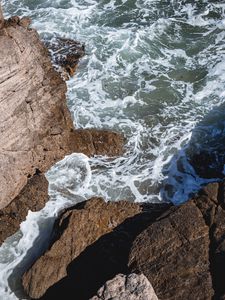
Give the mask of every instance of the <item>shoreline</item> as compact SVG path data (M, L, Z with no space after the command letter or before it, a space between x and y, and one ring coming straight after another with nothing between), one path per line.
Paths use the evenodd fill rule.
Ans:
M207 185L185 204L176 207L165 204L148 205L125 202L105 202L101 199L91 199L61 213L54 226L53 237L47 250L31 267L23 276L23 283L27 293L34 299L50 299L63 294L66 287L81 299L88 299L95 296L100 287L117 275L121 273L129 277L133 273L144 274L160 299L187 299L190 295L194 298L207 299L223 297L225 293L221 279L223 277L224 253L225 203L224 182ZM0 212L0 243L8 236L17 231L22 221L26 218L28 210L40 210L48 200L48 184L43 174L55 163L68 154L81 152L89 156L100 155L118 156L123 153L124 139L121 134L104 130L87 129L83 130L75 130L66 103L66 83L54 70L46 49L41 42L35 30L28 27L28 20L13 17L5 23L5 28L1 29L0 38L7 42L8 37L14 41L10 58L17 56L19 62L22 61L26 72L30 75L31 56L23 54L37 52L38 62L45 61L39 65L33 65L32 76L25 77L26 87L18 91L18 94L27 94L26 98L11 98L12 92L5 99L17 104L19 99L21 106L17 111L23 122L23 108L29 109L27 122L24 129L19 122L21 131L24 135L18 137L10 144L4 145L1 168L4 172L2 191L10 186L11 190L4 193L1 202L2 208ZM5 170L11 160L15 164L14 171L17 165L21 168L19 174L12 178ZM39 71L34 90L26 92L29 80ZM14 84L19 78L7 87L7 82L11 77L3 77L4 88L17 94ZM37 104L40 100L46 111L51 107L51 112L38 119L32 117L44 112ZM32 158L27 167L25 163L30 151L21 151L20 147L32 148ZM89 288L82 294L79 289L85 290L87 274L89 274ZM14 156L5 162L4 155L7 151ZM98 270L102 259L105 263L105 269ZM74 278L78 278L75 287L70 285ZM6 103L4 109L10 109L13 103ZM55 269L62 267L63 260L63 270L58 271L55 277ZM5 136L16 136L16 132L10 132ZM17 179L16 190L11 183ZM19 152L19 161L16 165L17 158L15 152ZM26 42L33 51L26 50ZM18 117L14 115L12 128ZM15 47L19 48L19 54L15 51ZM35 128L35 134L29 135L34 132L30 128ZM116 285L122 284L120 278ZM4 101L4 92L1 96ZM36 55L32 58L36 61ZM25 131L29 127L30 132ZM30 121L34 123L32 127ZM34 99L33 94L37 95Z

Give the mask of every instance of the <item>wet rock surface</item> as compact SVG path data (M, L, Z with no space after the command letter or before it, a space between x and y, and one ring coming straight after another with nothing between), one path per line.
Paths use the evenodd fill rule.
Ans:
M117 300L121 299L138 300L158 300L153 288L147 278L143 274L137 275L139 274L132 274L126 275L120 274L111 280L105 283L105 285L98 291L97 295L90 299L93 300L99 300L101 299L108 300L112 299Z
M73 132L70 146L73 150L73 152L82 153L86 154L87 156L102 155L106 155L111 157L115 156L119 156L123 154L124 150L124 145L125 141L123 136L119 133L111 131L106 130L86 129L78 129Z
M60 67L58 71L62 72L64 78L68 80L67 73L69 76L73 76L76 70L78 64L80 60L85 54L85 45L77 41L69 39L59 37L55 37L51 42L47 41L45 43L48 48L49 49L52 56L53 62L56 64L57 68Z

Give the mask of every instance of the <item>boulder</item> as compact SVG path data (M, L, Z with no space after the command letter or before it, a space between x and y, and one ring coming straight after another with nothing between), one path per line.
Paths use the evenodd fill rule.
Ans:
M0 246L4 241L5 239L15 233L19 228L21 222L25 220L29 210L33 211L37 211L43 208L45 204L49 199L48 192L48 183L43 173L41 173L39 169L36 169L34 177L28 175L28 181L19 194L5 207L0 210ZM94 130L96 129L84 130L80 129L71 131L71 140L67 147L66 154L69 154L73 152L82 153L86 154L88 156L101 155L116 156L123 153L124 140L121 134L104 130Z
M73 133L73 125L70 114L66 105L66 84L58 73L54 70L47 50L40 40L36 31L32 29L27 29L28 24L25 26L23 21L18 17L13 17L4 23L4 27L0 31L0 58L1 62L0 75L0 133L1 137L0 146L0 208L7 206L19 193L27 183L29 178L34 175L37 169L43 173L58 160L62 159L70 150L71 131Z
M142 274L138 275L133 273L128 275L119 274L111 280L107 281L104 286L99 289L96 296L92 297L91 300L128 300L126 299L133 300L158 300L156 295L152 286L146 277Z
M85 55L85 46L79 42L74 40L58 37L56 37L50 41L46 41L46 45L50 51L53 61L65 79L69 79L70 78L66 75L68 74L69 76L73 76L75 72L80 59L81 58Z
M205 299L224 299L225 295L225 289L223 279L225 275L225 210L225 203L224 182L208 185L202 190L190 201L179 207L170 209L167 213L145 229L135 240L132 246L129 258L129 267L132 272L142 272L149 280L152 284L156 292L157 296L161 299Z
M6 238L10 236L16 232L19 228L21 222L25 220L29 210L37 211L44 207L45 203L49 200L48 193L48 184L47 180L43 174L41 174L37 171L33 177L28 180L28 182L17 197L5 208L0 211L0 244L2 244Z
M87 248L98 240L102 236L112 231L126 219L140 213L141 208L138 204L130 203L125 201L105 203L101 198L93 198L92 200L79 204L74 207L67 210L60 216L54 227L54 233L49 248L45 254L38 259L23 277L23 285L28 295L34 299L38 299L52 286L67 276L69 271L68 268L71 263ZM65 288L63 288L57 291L53 298L60 295L60 293L64 293ZM76 281L79 276L79 273L72 276L72 281ZM89 283L86 282L86 290L80 291L85 293L89 288ZM93 270L96 274L96 281L97 283L98 270ZM83 299L82 295L76 295L77 299ZM46 296L46 299L51 299L51 296ZM67 293L70 294L71 290L67 290ZM100 283L99 288L104 282L104 281ZM78 269L82 272L82 267ZM76 283L72 285L76 288Z

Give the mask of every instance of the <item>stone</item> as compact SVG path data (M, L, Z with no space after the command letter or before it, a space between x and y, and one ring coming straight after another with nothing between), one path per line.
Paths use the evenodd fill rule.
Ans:
M217 182L209 184L204 188L191 200L179 207L170 209L165 215L160 217L154 223L149 225L135 240L131 248L128 264L132 272L142 272L152 284L159 299L223 299L225 296L225 289L223 279L225 275L225 250L224 246L225 218L225 182Z
M161 218L152 224L137 237L132 246L129 259L129 265L132 272L142 272L152 284L157 295L161 299L211 299L213 294L212 282L209 270L209 247L210 241L207 227L200 211L192 200L176 209L171 209L166 216Z
M127 275L119 274L111 280L107 281L104 286L99 289L96 296L92 297L91 300L128 300L126 299L133 300L158 300L156 295L152 286L146 277L142 274L135 274L134 273Z
M4 241L5 239L15 233L19 228L21 222L24 221L29 210L33 211L37 211L43 208L46 203L49 199L48 192L48 183L44 175L37 169L34 176L28 175L29 178L27 183L19 194L4 208L0 209L0 246ZM90 130L74 130L71 134L71 140L67 147L67 153L69 154L73 152L83 153L89 156L100 155L116 156L123 153L124 140L121 134L104 130L96 130L92 129Z
M32 29L27 29L19 25L20 21L20 17L13 17L5 22L4 28L0 32L0 58L1 62L0 75L0 133L1 137L0 146L0 210L8 205L19 193L27 183L30 176L34 175L37 169L43 173L49 169L55 162L63 158L70 150L71 133L73 130L73 125L70 114L66 105L66 84L58 73L54 70L47 50L40 40L36 31ZM54 134L56 128L59 130L58 134Z
M62 73L63 77L67 80L74 75L78 64L80 60L85 54L85 45L75 40L58 37L57 37L48 42L46 42L46 45L50 51L53 60L55 64L59 67L59 71ZM69 77L67 75L68 73Z
M102 236L112 231L126 219L140 213L141 207L137 204L131 203L124 201L106 203L101 198L93 198L92 200L79 204L73 208L66 210L61 216L54 226L54 236L47 252L36 261L28 272L23 277L23 283L25 290L31 298L37 299L41 297L47 290L49 288L67 276L68 268L69 264L75 260L86 248L97 241ZM83 298L77 295L78 299L82 299ZM75 275L74 281L77 276ZM60 291L63 292L64 288Z
M36 211L42 209L49 198L48 195L48 184L47 180L43 174L37 172L34 176L28 180L28 182L17 197L5 208L0 210L0 244L2 244L6 238L10 236L16 232L19 228L21 222L25 220L26 217L29 210Z
M0 146L0 210L11 203L38 169L43 174L55 163L65 156L74 152L83 152L87 155L105 155L114 156L122 154L124 140L121 134L102 130L74 130L72 120L66 104L66 84L59 74L54 70L47 50L40 40L37 32L33 29L26 29L30 22L26 17L21 19L16 16L6 21L4 29L0 33L0 57L1 61L0 76L0 133L1 137Z
M4 18L1 6L1 2L0 4L0 31L4 26Z
M73 132L71 142L71 146L74 152L78 152L86 154L88 156L101 155L112 156L110 157L117 156L121 156L124 152L124 145L125 141L123 136L119 133L111 131L106 130L86 129L78 129Z

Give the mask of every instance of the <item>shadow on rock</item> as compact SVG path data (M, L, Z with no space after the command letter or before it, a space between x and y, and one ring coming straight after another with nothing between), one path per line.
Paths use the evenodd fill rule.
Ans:
M63 299L65 292L73 298L72 294L77 296L75 297L80 300L89 298L95 295L98 289L108 280L112 278L119 273L125 274L129 272L127 265L131 246L135 238L152 222L164 211L170 206L166 204L164 205L152 205L139 214L126 220L120 225L114 229L111 233L105 235L100 238L94 243L85 249L76 259L71 262L67 268L67 276L48 289L45 295L40 299L44 300L51 299Z

